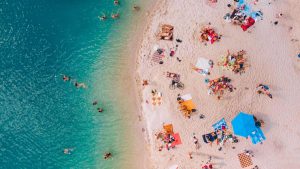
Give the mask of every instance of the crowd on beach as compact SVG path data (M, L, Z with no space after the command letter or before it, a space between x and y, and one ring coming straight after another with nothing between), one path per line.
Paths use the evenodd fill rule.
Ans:
M154 44L154 52L150 53L149 60L152 67L165 64L164 60L175 58L178 62L182 62L177 53L177 49L180 48L180 43L185 43L177 37L174 37L176 29L177 28L168 23L159 24L157 33L155 36L157 41L172 41L175 39L176 47L166 48ZM211 70L215 68L213 60L200 58L199 64L192 65L192 70L207 77L203 80L207 85L209 95L213 95L217 96L217 100L222 100L227 91L231 93L235 91L238 86L233 86L232 81L233 83L234 78L230 78L223 75L217 78L211 79L208 77L212 75ZM253 25L263 19L263 11L253 11L245 0L234 0L233 4L226 5L233 10L224 16L225 21L241 27L243 31L248 31L254 29ZM231 52L227 49L227 54L221 57L219 61L216 62L220 70L229 70L235 74L245 74L247 70L251 68L246 57L248 57L246 50L240 50L236 52ZM221 151L224 144L234 143L235 144L239 142L239 135L229 129L226 124L223 127L207 134L203 134L203 142L211 145L215 142L219 146L218 150ZM166 131L164 123L164 129L155 133L156 138L159 142L158 151L163 151L165 146L168 151L169 151L181 143L175 132ZM221 37L224 36L217 33L217 29L209 23L207 25L199 29L198 40L206 46L209 44L212 45L222 40ZM264 127L264 120L258 120L255 116L251 115L256 129L258 130L250 132L250 134L244 137L251 138L253 144L262 143L266 139L262 133L261 128ZM184 116L190 118L193 113L197 111L192 103L191 99L181 98L181 94L178 94L177 101L179 105L179 111L184 112ZM171 80L170 90L179 89L184 90L185 86L180 78L180 72L173 73L168 71L165 73ZM259 95L265 95L272 99L273 97L270 90L270 85L258 82L255 91ZM239 155L242 166L243 158L251 162L251 157L255 157L253 151L249 150L243 150ZM196 150L200 149L200 142L198 136L193 134L192 139ZM152 88L152 79L142 79L142 84L144 88L148 87ZM209 162L202 165L202 169L210 169L214 167L210 157ZM187 152L190 159L193 159L193 152ZM207 0L211 3L218 3L218 0ZM202 113L199 118L204 120L205 116ZM259 1L254 1L252 5L256 5ZM150 104L147 98L146 100L145 99L146 104ZM259 169L257 165L253 165L255 169ZM280 17L284 14L280 13L277 17ZM157 87L157 82L153 82ZM180 65L171 65L175 67ZM166 46L170 46L169 42ZM155 91L159 91L159 89L155 89ZM252 163L248 165L252 167ZM158 106L153 104L152 106Z

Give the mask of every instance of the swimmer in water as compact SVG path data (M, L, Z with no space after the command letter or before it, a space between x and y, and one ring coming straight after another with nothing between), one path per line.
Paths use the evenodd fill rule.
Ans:
M101 108L96 109L99 111L97 112L101 112L99 113L103 112L103 109Z
M106 15L101 15L103 16L98 16L98 18L102 21L107 19Z
M119 0L114 0L114 5L119 5Z
M64 154L72 154L70 153L74 150L71 148L65 148L64 150Z
M80 83L76 82L74 84L76 88L87 88L87 87L84 83Z
M63 78L64 82L69 81L70 81L71 77L64 75L63 74Z
M114 13L111 15L112 19L115 19L119 18L119 13L115 13L114 15Z

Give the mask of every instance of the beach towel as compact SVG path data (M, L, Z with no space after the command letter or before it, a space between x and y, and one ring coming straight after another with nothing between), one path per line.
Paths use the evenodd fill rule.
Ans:
M255 21L253 18L250 17L246 19L246 23L241 25L241 28L244 30L242 31L247 31L247 29L253 25L254 25Z
M182 102L181 105L186 107L186 109L192 111L190 110L196 109L196 107L192 100L189 100Z
M173 134L174 133L173 130L173 125L171 124L167 124L163 126L164 130L165 130L166 134Z
M181 139L179 133L176 133L172 135L175 139L175 140L176 141L172 142L171 147L176 147L174 146L182 144Z
M205 58L199 57L195 66L198 68L203 69L210 69L211 65L209 64L209 60Z
M203 141L206 143L210 143L216 140L217 138L217 133L216 132L212 132L212 133L202 135Z
M221 120L211 126L213 127L215 131L222 130L224 130L228 128L227 124L224 118L221 119Z
M244 153L240 153L242 154L238 154L238 159L239 157L240 164L242 168L248 167L252 165L253 165L251 157Z
M266 140L266 138L263 133L261 129L257 127L258 128L249 135L253 144L261 143L262 141Z
M152 56L152 60L153 62L160 63L162 60L163 56L164 58L163 52L165 51L161 49L157 49L153 54Z
M192 100L192 98L191 94L187 94L180 97L180 98L185 101L190 100Z

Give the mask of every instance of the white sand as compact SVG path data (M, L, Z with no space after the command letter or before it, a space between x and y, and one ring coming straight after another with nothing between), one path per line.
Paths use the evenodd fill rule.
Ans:
M290 40L300 38L300 0L260 0L255 8L262 10L264 18L249 29L251 33L243 32L241 28L225 22L222 16L231 11L226 4L234 2L229 0L220 0L214 7L208 6L204 0L163 0L158 2L155 9L149 15L150 21L145 31L138 58L138 86L141 90L141 102L149 140L154 168L166 169L174 164L178 164L180 169L200 168L201 164L211 156L215 168L236 169L241 168L236 155L246 149L254 150L253 163L263 169L280 169L284 168L295 169L300 168L300 147L299 143L300 137L300 62L296 55L300 52L300 43ZM212 60L216 63L220 56L225 55L227 49L233 52L240 50L246 50L246 56L250 65L245 74L240 75L219 69L216 64L208 78L212 79L225 74L232 79L232 84L238 89L231 93L227 94L225 98L219 101L213 96L207 95L207 88L204 82L205 77L192 71L190 64L195 64L198 57L204 57ZM253 145L250 140L239 137L239 143L235 144L230 143L226 144L222 151L218 151L218 146L214 143L212 147L202 141L201 135L213 131L212 124L224 117L231 129L230 121L241 111L250 113L265 121L265 125L262 129L267 139L263 144ZM170 47L175 47L176 41L159 41L154 37L159 25L164 23L174 25L174 38L182 39L174 58L166 57L163 65L151 62L151 56L153 52L153 46L156 44L168 51ZM169 151L165 149L161 152L157 151L159 142L155 139L154 132L161 130L164 122L173 124L175 131L180 133L183 144ZM186 119L178 109L176 99L178 93L184 94L191 93L198 110L190 119ZM209 22L223 36L220 42L206 46L198 40L200 28ZM170 81L163 73L167 71L181 74L181 81L186 85L184 90L169 90ZM273 99L256 94L255 87L258 83L270 84ZM163 94L163 104L159 106L153 106L145 101L151 102L151 89L156 89ZM196 133L202 147L196 151L192 139L192 133ZM141 88L141 79L150 79L150 85ZM280 12L284 14L282 18L276 19L275 15ZM193 152L193 159L189 159L188 152ZM276 26L270 22L276 20L280 22ZM206 119L199 119L199 114L204 114ZM176 57L182 58L182 62L177 62ZM293 29L289 30L290 25ZM233 145L237 148L232 149Z

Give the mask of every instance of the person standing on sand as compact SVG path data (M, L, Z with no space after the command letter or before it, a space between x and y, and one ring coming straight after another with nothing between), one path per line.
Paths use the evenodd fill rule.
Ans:
M201 147L200 146L198 138L196 138L195 134L193 137L193 141L195 145L196 150L197 150Z

